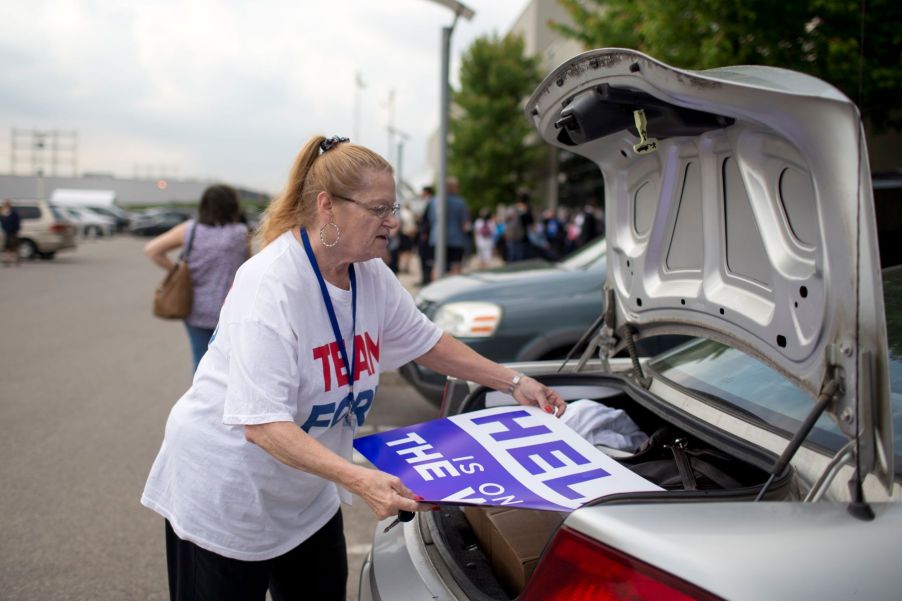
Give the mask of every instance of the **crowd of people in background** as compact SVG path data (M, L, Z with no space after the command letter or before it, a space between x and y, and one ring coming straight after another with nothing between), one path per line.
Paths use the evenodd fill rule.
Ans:
M595 200L590 198L582 207L560 207L537 210L528 191L520 191L510 205L498 205L494 210L483 208L471 215L466 203L459 193L457 181L452 178L448 182L448 199L446 211L446 275L459 274L464 264L480 269L537 258L556 262L604 233L604 213ZM418 215L408 203L403 204L399 215L400 225L391 242L389 264L394 272L410 273L414 255L418 256L421 267L421 286L435 280L436 210L436 196L433 186L425 186L421 191L422 208Z

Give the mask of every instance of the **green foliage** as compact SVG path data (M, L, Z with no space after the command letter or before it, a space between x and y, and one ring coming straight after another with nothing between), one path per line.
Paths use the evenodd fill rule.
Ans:
M536 59L525 57L522 38L514 36L499 37L495 34L476 39L461 58L460 89L452 94L454 106L450 123L449 160L449 173L459 179L461 193L472 209L487 207L493 208L500 203L512 203L518 187L528 185L527 177L541 150L526 143L532 129L522 112L522 103L541 79Z
M867 121L876 128L902 128L902 112L898 108L902 82L902 2L895 0L679 0L558 0L577 24L573 28L554 22L553 28L583 44L586 48L609 47L635 48L674 66L691 69L704 69L729 65L750 64L777 66L805 72L830 82L857 103ZM863 49L861 43L862 25L864 34Z

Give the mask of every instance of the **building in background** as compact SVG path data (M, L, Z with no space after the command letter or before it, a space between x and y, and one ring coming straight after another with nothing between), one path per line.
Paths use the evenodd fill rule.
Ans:
M108 173L79 173L79 133L73 130L10 128L9 172L0 176L0 198L54 200L55 195L68 199L61 202L79 205L79 194L83 195L84 204L97 206L114 203L124 207L139 205L168 205L198 202L204 190L213 183L229 183L177 177L178 165L136 165L133 178L120 178ZM265 204L271 199L267 194L234 186L239 193L240 198L244 203ZM98 202L97 191L104 191L108 197L102 202Z
M27 199L50 199L56 189L79 190L107 190L114 193L117 205L125 208L138 205L166 205L198 202L205 188L215 182L203 180L194 180L169 178L135 179L119 178L109 174L88 174L78 176L0 175L0 198ZM242 202L260 204L270 201L269 195L260 192L236 187Z
M537 184L533 195L538 205L555 208L560 204L575 207L593 201L603 204L604 185L600 170L594 163L572 153L548 146L543 168L534 174ZM545 75L567 60L585 51L577 41L564 37L549 26L550 21L572 26L572 20L568 12L555 0L531 0L507 33L520 36L524 41L525 54L539 58L539 71Z

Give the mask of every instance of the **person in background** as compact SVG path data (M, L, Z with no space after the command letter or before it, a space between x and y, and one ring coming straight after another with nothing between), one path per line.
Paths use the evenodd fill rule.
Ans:
M250 238L248 228L241 220L242 215L236 190L224 185L215 185L205 189L199 204L197 217L176 226L147 243L143 251L153 262L168 271L175 265L167 255L170 251L186 246L192 234L188 263L193 289L193 305L190 315L184 320L193 355L193 367L195 371L206 351L218 322L220 310L239 266L250 256Z
M531 258L540 258L547 261L553 261L557 260L557 256L553 252L544 232L543 223L540 221L534 223L528 230L527 234L529 247L528 256Z
M402 273L408 273L411 259L411 253L414 247L418 232L416 215L407 202L403 203L399 215L400 222L399 233L400 244L399 249L398 270Z
M474 225L474 235L478 261L481 269L489 267L492 259L495 242L496 225L492 216L491 211L487 208L482 208Z
M521 261L532 257L529 233L534 224L534 220L529 203L531 198L526 190L518 192L516 204L510 212L506 221L506 232L508 248L508 262L514 262Z
M421 197L425 202L425 208L418 222L417 247L420 260L421 274L421 286L427 286L432 280L433 259L432 248L430 243L431 227L428 208L433 203L434 197L434 188L431 186L424 186L421 193Z
M530 234L534 228L535 220L533 216L531 205L531 197L529 192L524 190L518 194L518 201L516 204L517 213L520 224L522 251L523 254L521 259L527 259L532 258L534 254L531 249Z
M21 220L19 215L13 206L11 200L7 199L3 201L2 209L0 209L0 225L4 234L4 266L9 266L12 264L19 266L20 262L19 251L19 232L21 228Z
M449 177L447 181L447 195L445 231L447 275L461 274L464 251L467 245L470 226L470 218L466 203L459 193L459 187L457 178ZM436 199L433 197L426 210L431 225L430 242L434 259L438 228L437 219L438 209L436 205ZM433 280L437 275L433 273Z
M599 231L598 220L596 214L596 208L594 199L590 199L584 206L581 216L580 231L578 246L581 247L589 243L602 233L603 229Z
M516 262L522 259L523 252L520 245L523 234L521 230L521 223L517 211L516 206L507 206L504 212L504 228L503 232L505 243L505 258L508 263Z
M506 237L506 230L507 224L505 223L508 209L505 205L501 204L496 206L494 214L494 221L496 225L495 240L495 250L496 254L502 261L506 261L509 255Z
M542 213L542 224L545 237L552 256L554 261L563 256L563 251L565 236L564 226L553 208L546 208Z
M385 254L383 255L383 259L389 267L393 273L398 274L399 272L400 244L401 246L399 230L395 230L390 234L388 247Z
M357 494L380 520L394 516L400 511L430 510L398 477L353 463L353 440L372 408L381 373L413 360L442 373L471 379L487 387L509 392L519 404L537 406L549 414L562 415L567 405L557 393L531 378L487 359L432 324L382 260L391 231L399 225L392 167L382 156L345 138L315 136L299 152L283 192L269 205L259 231L262 249L241 267L223 308L218 331L188 391L177 401L169 416L161 449L152 467L141 502L164 517L172 600L263 601L268 589L274 601L305 599L320 601L344 601L348 571L341 505Z
M579 246L579 242L581 234L581 226L583 219L583 215L582 210L571 214L566 222L565 229L565 239L564 254L569 254L576 250Z

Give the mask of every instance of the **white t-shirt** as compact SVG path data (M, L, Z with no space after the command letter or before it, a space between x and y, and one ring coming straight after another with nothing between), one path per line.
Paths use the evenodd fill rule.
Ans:
M417 310L412 298L380 259L355 264L357 295L356 337L354 399L350 399L347 377L314 271L302 245L288 231L240 267L221 313L219 326L187 392L175 404L167 422L164 439L140 501L169 520L178 536L226 557L249 561L273 558L293 549L323 526L350 495L332 482L287 466L244 438L244 425L291 420L336 453L351 459L354 430L362 424L373 400L381 371L394 369L426 353L438 342L442 331ZM350 334L352 329L351 292L327 284L349 357L352 353Z

